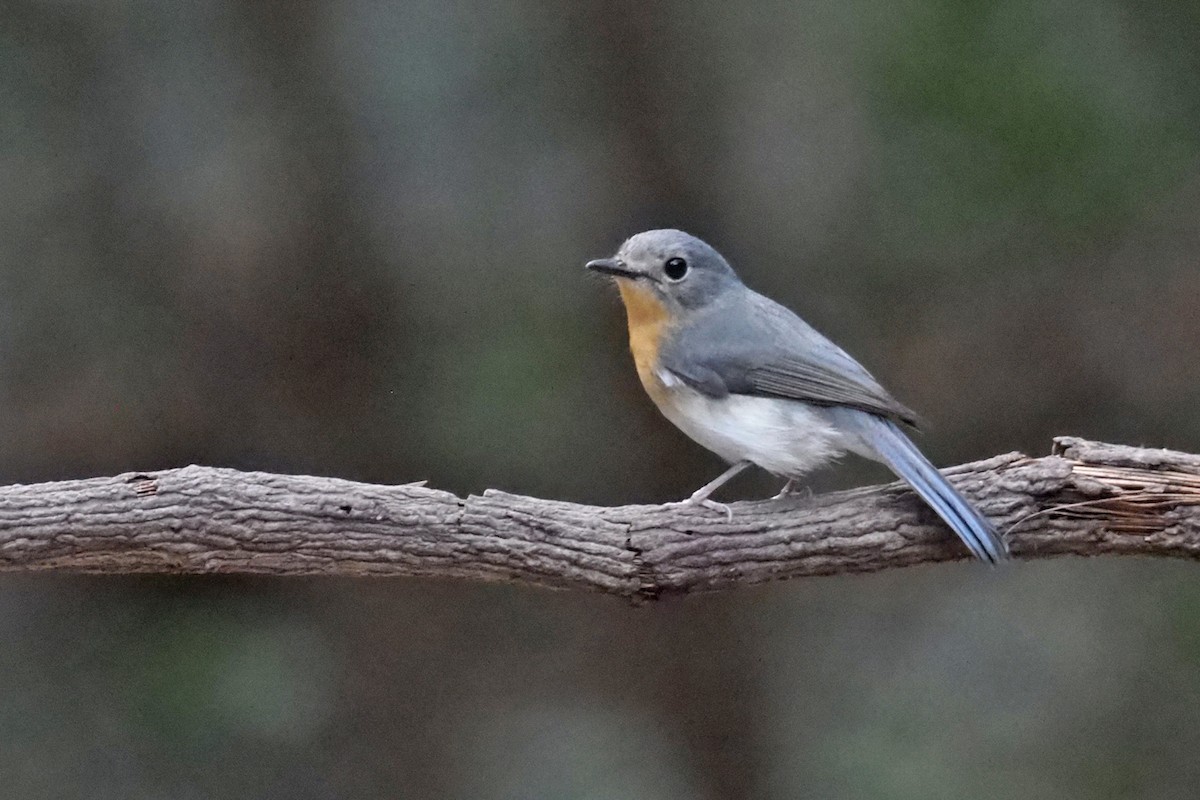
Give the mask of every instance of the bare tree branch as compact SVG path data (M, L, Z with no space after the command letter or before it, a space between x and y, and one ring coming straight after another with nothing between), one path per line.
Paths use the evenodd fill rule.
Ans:
M934 514L900 483L786 501L735 502L733 521L704 509L652 506L592 507L490 491L465 498L417 485L379 486L328 478L280 475L193 466L150 473L0 488L0 569L107 573L225 573L270 575L413 576L511 582L601 591L640 599L811 575L856 572L966 558L966 551ZM1034 459L1015 452L947 470L952 482L1003 530L1019 558L1115 554L1200 558L1200 456L1164 450L1135 448L1060 437L1051 456Z

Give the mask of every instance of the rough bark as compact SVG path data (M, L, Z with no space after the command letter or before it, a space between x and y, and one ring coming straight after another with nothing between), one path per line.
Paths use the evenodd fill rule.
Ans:
M805 576L864 571L966 558L968 554L938 518L900 483L786 501L735 502L733 520L701 508L657 506L593 507L491 491L464 498L418 485L378 486L330 478L280 475L191 466L154 472L0 488L0 569L103 573L227 573L269 575L412 576L510 582L601 591L639 599ZM1117 554L1200 558L1200 456L1164 450L1127 447L1060 437L1051 456L1032 458L1015 452L947 470L948 477L1002 530L1017 558Z

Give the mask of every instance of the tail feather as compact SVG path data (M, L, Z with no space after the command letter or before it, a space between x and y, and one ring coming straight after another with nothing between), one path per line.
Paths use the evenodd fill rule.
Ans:
M910 484L915 491L954 531L976 557L986 562L994 564L1009 558L1007 546L992 524L965 499L922 454L915 445L892 421L860 412L854 412L857 430L867 451L862 454L885 463L900 477Z

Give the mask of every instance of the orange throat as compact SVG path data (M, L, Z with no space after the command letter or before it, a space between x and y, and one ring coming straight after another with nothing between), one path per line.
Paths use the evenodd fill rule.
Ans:
M661 339L669 321L669 315L667 309L652 291L630 280L618 279L617 283L627 314L630 345L639 377L645 389L656 403L661 403L665 398L666 390L655 373Z

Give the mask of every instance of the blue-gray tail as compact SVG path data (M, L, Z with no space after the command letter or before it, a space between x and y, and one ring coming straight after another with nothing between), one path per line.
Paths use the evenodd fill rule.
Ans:
M1009 558L1007 546L997 533L993 525L968 502L921 453L916 446L892 421L860 411L853 411L853 427L862 439L866 448L875 452L862 454L884 463L911 485L916 492L954 531L977 558L993 564Z

